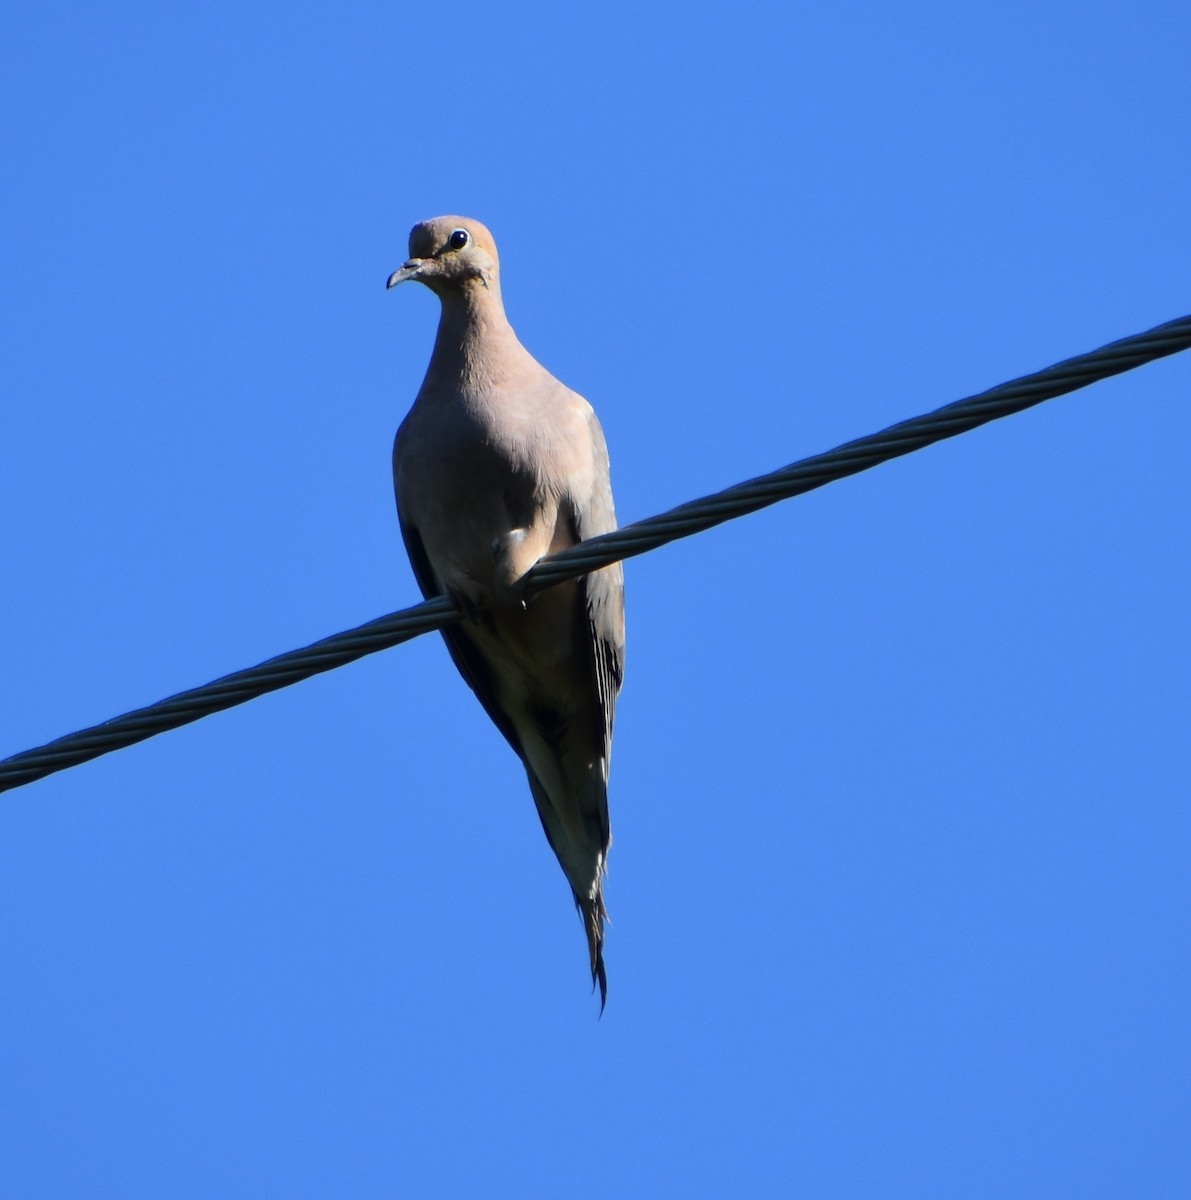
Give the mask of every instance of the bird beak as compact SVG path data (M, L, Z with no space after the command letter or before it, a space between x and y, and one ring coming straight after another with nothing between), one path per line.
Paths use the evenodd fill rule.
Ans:
M418 258L411 258L405 262L401 268L391 274L387 281L386 288L390 289L402 283L412 279L417 279L422 268L425 260Z

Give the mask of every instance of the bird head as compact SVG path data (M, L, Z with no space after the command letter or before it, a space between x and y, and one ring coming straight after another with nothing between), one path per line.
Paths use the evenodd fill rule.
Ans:
M478 286L495 291L499 266L496 248L491 233L479 221L457 216L441 216L416 224L409 237L410 258L388 277L387 287L392 288L411 279L421 282L440 295L451 290Z

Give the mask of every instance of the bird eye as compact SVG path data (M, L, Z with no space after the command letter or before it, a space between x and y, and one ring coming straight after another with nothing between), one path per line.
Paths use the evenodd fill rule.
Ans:
M467 230L461 228L455 230L449 235L448 242L449 247L455 250L460 250L466 247L471 240L471 236Z

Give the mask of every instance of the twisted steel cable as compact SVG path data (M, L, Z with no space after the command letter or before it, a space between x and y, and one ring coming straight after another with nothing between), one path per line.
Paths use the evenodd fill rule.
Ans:
M767 474L587 541L539 561L526 577L526 591L530 594L809 491L987 423L1191 347L1191 316L1186 316L1001 385ZM163 700L0 761L0 791L11 789L332 669L456 621L462 615L450 598L438 597Z

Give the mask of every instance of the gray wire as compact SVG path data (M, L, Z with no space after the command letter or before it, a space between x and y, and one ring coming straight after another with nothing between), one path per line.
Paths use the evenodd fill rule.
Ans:
M1049 367L799 462L588 541L539 561L527 576L526 589L530 594L811 490L1082 387L1191 347L1191 319L1189 315ZM11 789L324 672L454 622L462 616L450 598L438 597L171 697L0 761L0 791Z

